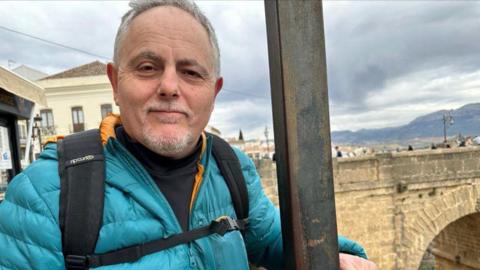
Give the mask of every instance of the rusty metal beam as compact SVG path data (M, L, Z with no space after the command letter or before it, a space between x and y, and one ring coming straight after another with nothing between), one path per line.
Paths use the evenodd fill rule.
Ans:
M279 194L281 212L285 259L285 269L338 269L338 249L331 152L325 50L322 7L321 1L274 1L266 0L265 5L268 41L273 112Z

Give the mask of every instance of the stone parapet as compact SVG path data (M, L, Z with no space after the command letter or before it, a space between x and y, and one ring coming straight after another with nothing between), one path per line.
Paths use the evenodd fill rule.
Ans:
M466 147L453 149L421 150L395 153L386 153L354 158L334 158L333 163L337 224L339 233L356 240L365 247L370 258L377 263L379 269L412 270L418 269L421 260L428 247L438 235L446 233L459 239L464 239L460 235L443 231L450 223L459 222L456 228L465 228L462 218L469 215L480 215L480 147ZM269 160L261 160L256 163L267 196L278 205L278 196L276 176L276 164ZM446 267L456 263L437 256L445 269L457 269ZM453 252L451 248L437 244L437 251ZM467 265L471 264L471 255L463 257ZM480 243L476 243L475 249L480 251ZM472 245L471 241L465 244Z

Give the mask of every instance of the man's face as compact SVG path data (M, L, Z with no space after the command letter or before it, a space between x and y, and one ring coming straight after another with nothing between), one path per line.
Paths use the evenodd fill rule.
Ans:
M215 98L222 85L222 78L215 77L214 66L213 49L210 44L206 30L189 14L180 9L173 7L157 7L143 13L135 18L132 22L120 45L119 62L114 66L109 63L108 74L113 88L115 101L119 106L123 124L126 131L131 137L157 153L174 158L181 158L191 153L208 121L212 111Z

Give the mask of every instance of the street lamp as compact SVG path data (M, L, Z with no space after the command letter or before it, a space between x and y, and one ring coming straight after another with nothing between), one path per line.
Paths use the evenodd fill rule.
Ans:
M37 131L38 136L39 140L40 151L41 150L42 152L43 148L42 145L41 130L39 126L39 122L40 124L42 120L42 117L37 114L34 118L34 127Z
M444 136L444 143L446 146L447 140L447 127L453 125L454 121L454 119L450 112L443 114L443 118Z

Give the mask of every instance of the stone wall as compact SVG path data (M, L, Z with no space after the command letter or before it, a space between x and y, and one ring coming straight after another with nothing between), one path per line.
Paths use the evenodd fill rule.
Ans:
M269 198L277 207L279 206L278 193L277 183L276 168L276 164L274 161L267 159L255 159L254 162L258 172L262 181L262 184L264 191Z
M339 233L359 242L365 247L370 258L377 263L380 269L417 269L428 246L437 235L451 223L465 216L480 211L480 197L480 148L464 148L379 154L367 157L334 159L333 166L336 199L337 223ZM266 177L262 181L268 196L277 202L275 163L262 161L257 164L261 176Z
M438 235L434 239L432 247L432 254L434 254L436 259L436 269L453 270L480 269L480 213L466 216L450 224Z

